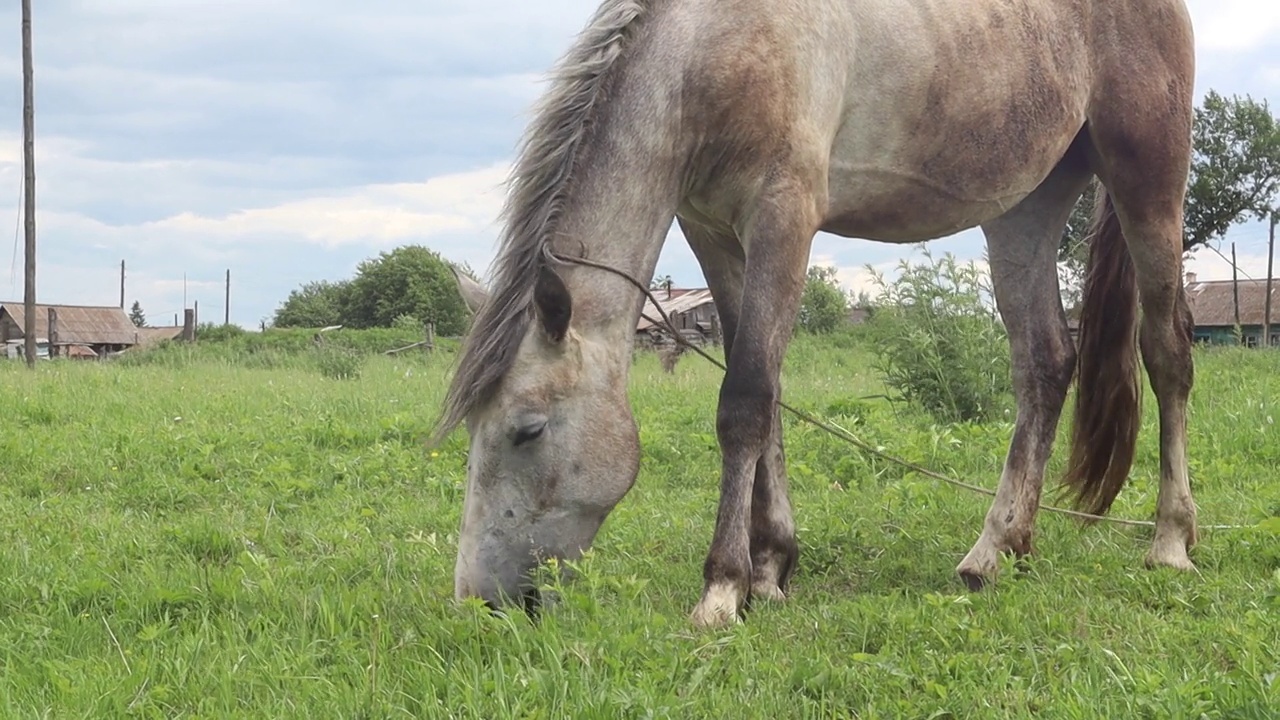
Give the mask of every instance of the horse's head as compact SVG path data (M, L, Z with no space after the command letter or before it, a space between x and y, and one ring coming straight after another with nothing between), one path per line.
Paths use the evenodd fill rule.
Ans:
M470 436L468 474L455 573L455 593L458 598L479 597L495 608L515 600L529 609L538 601L532 574L545 559L575 559L589 547L607 515L630 489L638 472L639 450L638 434L626 396L625 367L618 367L617 353L573 330L573 301L563 280L549 267L539 271L533 294L533 321L527 323L522 337L505 339L514 346L515 360L486 401L471 408L465 420ZM475 311L488 299L485 289L459 273L458 279L465 298Z

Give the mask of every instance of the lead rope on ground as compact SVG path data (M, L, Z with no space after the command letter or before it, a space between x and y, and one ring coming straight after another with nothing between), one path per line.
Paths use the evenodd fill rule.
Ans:
M856 437L852 433L836 424L816 417L805 411L795 408L779 399L776 404L801 419L850 444L870 454L919 474L962 489L992 497L996 496L996 491L947 476L886 452ZM685 339L678 331L650 289L624 272L608 265L577 257L562 256L547 248L545 254L552 261L564 264L576 264L606 271L621 277L639 289L653 305L661 316L661 320L657 320L641 312L641 316L655 325L661 326L671 334L677 344L693 351L726 373L728 367L702 349ZM1155 522L1099 515L1038 503L1038 507L1042 510L1083 520L1129 526L1155 528ZM1250 525L1232 525L1217 524L1197 526L1201 530L1234 530L1250 528Z

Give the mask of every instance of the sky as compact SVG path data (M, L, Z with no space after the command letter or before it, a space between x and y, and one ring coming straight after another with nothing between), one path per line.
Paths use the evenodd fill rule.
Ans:
M126 260L126 303L139 302L153 324L163 324L197 301L202 321L223 319L225 272L231 272L230 320L251 329L270 317L289 292L307 281L349 279L360 262L402 244L420 243L484 273L494 255L503 187L517 142L548 71L595 9L596 0L426 0L223 0L35 0L34 17L38 295L42 303L113 305L119 301L119 262ZM1266 99L1280 112L1280 4L1274 0L1188 0L1196 25L1198 53L1197 99L1208 89ZM0 25L10 28L0 46L0 230L13 222L13 239L0 232L0 300L21 300L22 67L19 2L0 10ZM869 289L865 265L887 270L919 250L818 234L810 261L835 266L846 288ZM671 232L656 271L687 287L705 284L679 230ZM1233 229L1222 249L1235 240L1243 274L1265 275L1266 225L1251 223ZM933 252L980 260L984 248L979 230L928 243ZM1203 279L1230 278L1230 264L1211 251L1199 251L1187 266Z

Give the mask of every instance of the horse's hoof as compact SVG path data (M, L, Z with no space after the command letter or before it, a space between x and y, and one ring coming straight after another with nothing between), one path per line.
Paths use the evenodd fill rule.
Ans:
M709 587L691 614L691 621L695 627L707 629L718 628L741 622L739 612L745 600L737 588L729 584L716 584Z
M1145 559L1144 564L1149 569L1161 567L1166 567L1185 572L1191 572L1196 571L1196 567L1190 558L1184 545L1175 543L1162 547L1158 546L1151 549Z
M753 583L752 588L752 600L757 599L772 602L784 602L786 599L786 595L774 582L765 582Z

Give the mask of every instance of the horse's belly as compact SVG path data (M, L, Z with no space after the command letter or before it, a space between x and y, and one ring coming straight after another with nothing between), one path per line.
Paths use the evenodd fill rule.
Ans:
M829 164L829 212L824 229L841 234L894 241L924 240L952 234L1004 213L1033 191L1060 160L1084 125L1089 95L1088 50L1070 19L1071 3L1029 3L991 15L994 6L948 0L923 0L914 13L893 13L874 2L859 20L860 33L848 75L842 116L833 138Z
M821 229L842 236L901 243L926 241L951 235L999 216L1016 204L1029 192L1020 191L1008 193L999 199L984 200L960 198L933 188L907 182L886 182L884 177L873 173L860 175L861 180L833 180L830 189L831 199L828 212ZM839 191L846 187L848 192L842 195Z
M995 170L979 166L1004 152L996 147L986 151L960 148L921 158L887 158L869 162L857 159L832 158L829 170L828 207L823 230L841 235L893 242L917 242L948 236L1004 214L1033 192L1064 155L1074 135L1062 132L1063 141L1024 162Z

